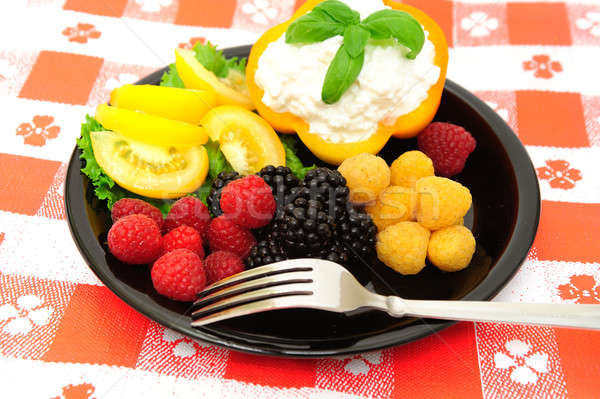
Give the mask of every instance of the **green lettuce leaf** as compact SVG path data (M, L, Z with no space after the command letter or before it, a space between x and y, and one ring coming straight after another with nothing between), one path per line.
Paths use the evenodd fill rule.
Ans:
M213 72L218 78L226 78L229 74L229 70L232 69L236 70L243 74L245 73L246 62L246 58L239 59L236 57L226 59L221 50L217 50L216 46L209 42L205 43L207 44L197 43L194 47L195 55L199 62L207 69Z
M219 142L209 140L205 145L209 161L209 170L205 181L201 187L192 194L193 195L198 198L207 206L207 199L213 182L221 172L230 172L234 170L226 159L219 147Z
M316 168L316 165L305 167L301 160L296 154L296 147L298 143L297 138L291 135L280 135L280 138L285 151L286 157L286 166L289 167L296 177L300 179L303 179L308 171Z
M197 43L193 49L197 60L207 69L213 72L218 78L226 78L229 74L230 70L235 70L245 75L246 62L246 58L239 59L236 57L226 59L221 50L217 50L216 46L209 42L205 44ZM175 64L170 64L168 71L164 73L161 79L160 85L165 86L183 88L184 85L176 69Z
M184 88L184 85L177 71L174 63L169 65L169 70L163 74L160 84L162 86L172 87L179 88Z

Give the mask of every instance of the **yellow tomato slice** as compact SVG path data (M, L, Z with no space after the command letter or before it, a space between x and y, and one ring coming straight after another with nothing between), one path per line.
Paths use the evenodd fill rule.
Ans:
M153 115L197 125L205 114L216 105L217 101L216 95L212 91L202 90L197 90L151 85L125 85L111 91L110 104L115 107L144 112Z
M97 107L95 118L108 130L117 132L131 139L153 145L184 148L203 144L207 142L208 137L204 128L187 123L131 110L113 107L106 104L102 104Z
M267 165L280 166L285 166L285 151L279 138L273 129L266 121L256 114L238 106L225 105L214 108L206 114L202 122L212 140L219 142L220 148L228 161L237 172L245 175L255 173Z
M230 71L230 76L225 79L218 78L213 72L208 70L195 58L195 53L191 50L175 49L176 63L176 69L186 88L201 90L208 90L216 93L218 105L223 105L227 104L240 106L250 110L254 110L254 106L250 98L244 75L235 71Z
M92 146L96 160L105 173L113 179L120 186L134 193L148 197L161 199L176 198L192 192L202 185L208 172L209 164L206 149L202 146L197 146L181 150L174 147L165 147L150 145L132 140L115 132L103 131L91 133Z

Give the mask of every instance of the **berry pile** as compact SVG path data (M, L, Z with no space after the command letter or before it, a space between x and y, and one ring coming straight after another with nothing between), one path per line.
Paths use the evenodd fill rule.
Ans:
M219 198L219 211L224 215L211 219L208 208L197 198L190 196L182 198L173 204L171 210L164 220L160 211L146 202L136 199L126 198L118 201L113 205L112 214L113 224L108 234L108 246L112 255L123 263L132 264L152 264L151 277L154 288L160 294L177 301L193 301L198 293L207 285L244 270L244 260L257 242L248 228L239 225L233 220L238 220L247 225L262 226L271 220L275 209L275 203L269 186L256 176L244 177L234 175L222 175L213 194L221 196L221 190L229 183L235 180L241 183L240 187L232 186L228 188L231 196L241 196L247 205L228 214L227 209L231 208L231 204ZM248 210L256 208L262 210L257 217ZM205 245L209 248L211 253L205 258ZM220 209L223 204L225 213Z
M176 201L164 221L158 209L143 201L135 199L123 199L114 204L112 216L114 223L108 234L109 251L120 261L130 264L153 264L151 274L153 285L158 293L177 301L193 301L196 294L206 286L243 270L288 259L303 257L315 257L332 261L348 266L359 263L361 259L374 257L377 228L367 213L351 204L345 178L337 171L325 168L311 169L301 181L286 167L266 166L258 174L243 177L234 172L221 173L214 182L207 200L208 207L195 197L189 196Z

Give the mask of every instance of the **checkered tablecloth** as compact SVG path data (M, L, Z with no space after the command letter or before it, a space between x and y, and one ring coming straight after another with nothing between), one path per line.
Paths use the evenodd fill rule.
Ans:
M278 359L237 353L191 340L140 315L104 287L86 266L71 239L65 218L63 199L65 169L84 115L106 100L111 89L136 80L173 60L173 49L208 39L222 47L252 43L267 27L287 19L302 0L8 0L0 2L0 289L0 398L137 398L191 397L330 398L334 397L453 398L600 398L600 332L480 323L460 323L440 333L404 346L344 358L301 360ZM449 77L477 94L508 121L528 149L539 176L543 201L540 230L526 263L496 299L506 301L600 303L600 178L600 0L532 1L462 0L409 0L432 15L444 29L451 47Z

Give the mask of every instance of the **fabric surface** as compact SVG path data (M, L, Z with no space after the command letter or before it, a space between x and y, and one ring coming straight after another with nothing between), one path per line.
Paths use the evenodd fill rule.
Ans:
M418 398L588 398L600 396L600 332L482 323L461 323L440 333L404 346L352 356L329 359L297 360L268 358L233 352L191 340L140 315L104 287L86 266L69 235L63 203L65 169L84 115L106 100L111 89L135 81L173 60L173 49L208 39L222 47L252 43L267 27L288 18L302 0L14 0L0 3L0 105L0 343L1 397L46 398L201 397L320 398L345 397ZM561 1L408 0L432 15L444 27L450 46L449 78L473 91L506 119L527 148L538 173L543 201L540 228L531 253L514 279L502 291L495 300L600 304L600 252L598 248L600 213L600 84L600 5L597 0Z

